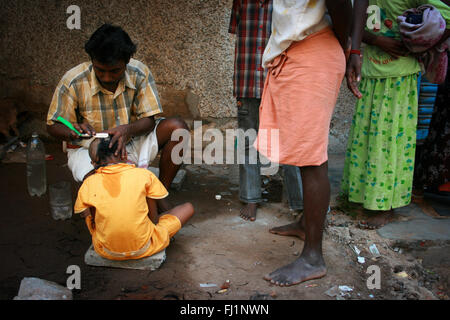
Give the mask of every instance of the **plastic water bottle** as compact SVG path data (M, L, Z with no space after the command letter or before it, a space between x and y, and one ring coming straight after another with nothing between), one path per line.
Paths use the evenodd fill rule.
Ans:
M65 220L71 218L72 214L72 192L71 183L67 181L61 181L49 185L49 189L50 211L53 219L58 220Z
M38 134L34 132L28 144L27 149L27 181L28 191L31 196L41 196L45 194L47 189L46 168L46 161L45 159L46 155L45 148L43 142L39 139Z

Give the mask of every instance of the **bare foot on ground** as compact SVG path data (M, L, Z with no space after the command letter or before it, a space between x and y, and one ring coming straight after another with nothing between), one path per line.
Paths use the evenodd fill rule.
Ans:
M256 216L257 204L255 203L247 203L240 211L240 217L245 220L255 221L256 220Z
M296 260L288 265L284 266L265 276L264 277L265 280L269 281L273 284L283 287L291 286L307 281L321 278L325 276L327 272L325 264L322 258L314 259L310 259L303 257L301 257Z
M420 204L424 202L424 193L423 189L419 189L413 188L411 199L412 202L415 203Z
M289 224L283 226L275 227L269 230L270 233L283 236L294 236L299 238L304 241L305 241L305 232L304 227L302 224L302 217L298 222L296 222Z
M363 222L361 223L368 229L378 229L395 220L395 215L393 210L388 210L390 211L372 211L368 214L368 218Z

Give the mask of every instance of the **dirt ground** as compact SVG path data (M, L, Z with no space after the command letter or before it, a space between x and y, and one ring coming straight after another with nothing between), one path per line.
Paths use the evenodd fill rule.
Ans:
M170 190L172 203L192 202L196 210L195 216L177 235L166 251L167 259L157 272L90 267L84 264L84 255L90 244L90 236L83 220L76 216L64 221L54 221L49 213L48 194L40 198L32 198L27 194L25 171L25 164L21 163L0 164L0 173L3 182L0 187L0 201L3 207L0 240L3 260L0 266L0 300L13 299L17 294L21 280L25 277L36 277L65 285L68 275L66 271L69 265L78 265L81 269L81 290L73 290L75 300L90 299L150 299L225 300L271 299L280 300L315 299L449 299L449 266L441 263L424 263L440 256L442 252L449 252L448 247L432 247L429 252L395 247L399 245L378 236L377 232L358 229L356 221L335 208L328 216L323 246L328 272L326 277L287 288L281 288L270 284L261 277L275 269L296 259L302 250L303 242L296 238L276 236L268 232L269 228L292 222L296 218L289 210L284 202L266 202L259 208L256 222L245 222L238 216L241 205L238 199L237 171L231 166L186 166L187 177L180 191ZM47 153L52 154L55 159L47 162L48 184L63 180L72 181L74 200L77 188L66 165L66 158L59 143L46 143ZM371 289L367 288L367 268L371 265L379 266L381 271L381 289ZM334 295L329 291L333 286L351 286L352 292ZM356 254L351 248L356 245L366 259L364 264L358 263ZM376 244L381 256L376 260L368 250L370 244ZM219 293L220 287L228 279L231 285L227 292ZM217 287L201 287L206 283L217 284ZM221 200L216 200L215 195L223 193Z

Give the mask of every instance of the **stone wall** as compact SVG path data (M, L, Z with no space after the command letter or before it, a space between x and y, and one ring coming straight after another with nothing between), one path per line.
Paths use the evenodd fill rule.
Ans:
M225 119L235 122L236 113L235 102L232 96L232 81L234 46L234 36L227 34L232 0L135 0L128 2L116 0L107 1L65 0L22 0L12 1L0 0L2 11L0 19L0 97L10 96L20 98L26 107L44 117L55 87L60 79L67 70L88 58L83 48L85 42L96 28L106 22L121 25L138 45L138 51L135 57L148 65L151 69L156 81L166 115L179 115L185 118L206 119L223 123ZM330 152L343 152L354 102L347 89L343 87L333 120L330 141ZM81 9L81 30L69 30L65 24L70 15L65 12L70 5L78 5Z

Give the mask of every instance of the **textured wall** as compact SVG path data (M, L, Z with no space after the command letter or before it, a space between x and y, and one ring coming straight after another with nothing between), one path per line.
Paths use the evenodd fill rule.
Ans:
M67 70L88 58L83 49L84 43L96 28L105 22L121 25L138 45L138 51L135 57L148 65L153 73L166 111L173 110L175 114L204 118L227 118L236 116L235 103L232 94L232 80L234 45L234 36L229 35L227 31L232 0L133 0L129 2L115 0L109 1L23 0L10 1L0 0L2 11L0 19L0 96L20 96L29 107L41 113L45 113L55 87L62 76ZM330 149L337 152L342 151L348 129L354 101L348 94L348 90L344 89L341 93L334 118ZM67 7L73 4L78 5L81 9L81 30L69 30L66 25L66 21L69 16L66 12Z

